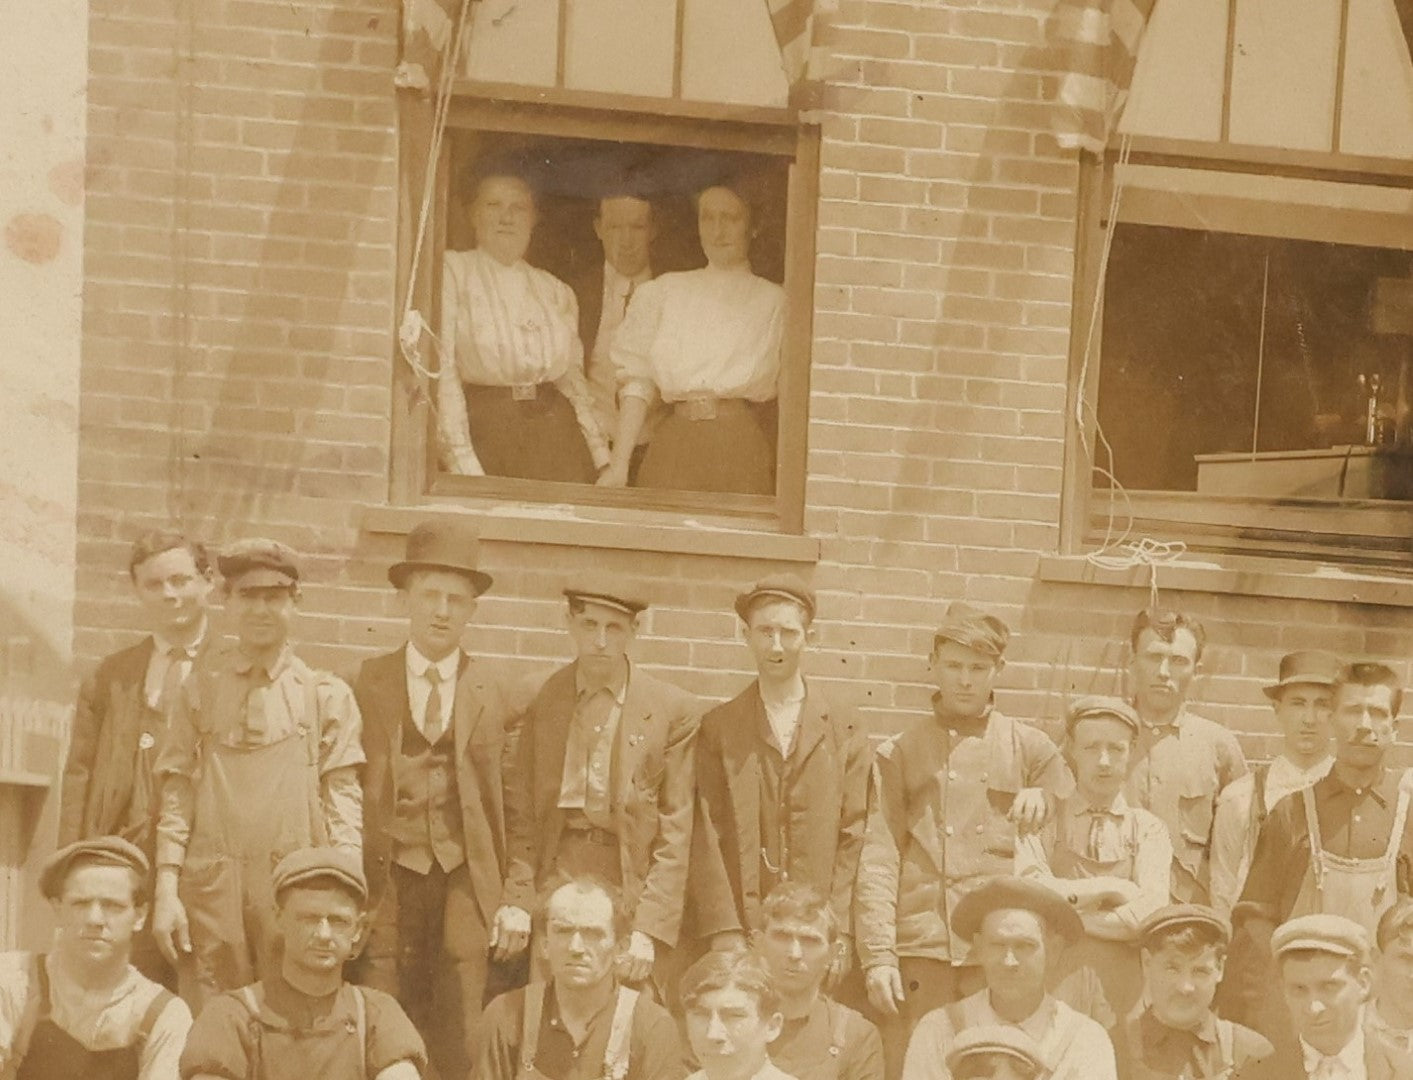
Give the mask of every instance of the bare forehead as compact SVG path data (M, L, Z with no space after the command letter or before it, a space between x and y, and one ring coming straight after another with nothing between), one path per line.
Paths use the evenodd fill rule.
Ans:
M609 196L601 200L599 210L600 220L611 223L647 222L652 217L652 204L646 200L633 196Z
M598 888L583 889L567 883L552 894L546 906L547 921L562 925L585 926L611 926L613 919L613 905L609 897Z
M998 908L989 912L983 917L980 928L980 936L994 940L1030 939L1043 940L1046 928L1044 920L1038 913L1027 909L1017 908Z
M60 896L66 900L95 897L118 897L129 903L132 899L138 886L137 872L128 867L104 863L90 862L80 862L69 871L64 880Z
M535 202L533 192L528 183L518 176L498 174L488 176L482 179L477 186L475 199L477 203L498 199L520 199L531 203Z
M1152 654L1161 655L1180 654L1194 659L1197 653L1197 639L1193 632L1185 627L1177 627L1173 632L1170 641L1151 628L1144 629L1140 635L1135 650L1136 654Z
M748 625L754 628L765 626L777 626L790 628L803 629L806 621L804 608L799 603L786 599L759 599L750 607Z

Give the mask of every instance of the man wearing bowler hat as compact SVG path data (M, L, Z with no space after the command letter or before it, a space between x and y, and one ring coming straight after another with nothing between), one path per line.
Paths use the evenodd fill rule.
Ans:
M41 892L51 905L56 929L47 953L0 953L0 1076L13 1080L175 1080L179 1056L192 1020L187 1005L130 965L133 938L145 929L150 869L144 852L118 836L101 836L75 842L54 853L43 865L39 880Z
M1115 1080L1116 1069L1112 1043L1102 1026L1051 996L1046 989L1047 974L1059 951L1084 935L1080 918L1066 901L1045 887L1008 876L993 878L964 895L953 910L952 929L958 941L971 942L973 956L983 972L985 987L974 994L928 1013L917 1025L908 1044L902 1080L948 1080L944 1064L959 1033L976 1026L1007 1025L1018 1027L1036 1042L1052 1080Z
M1257 766L1225 787L1218 797L1213 824L1211 856L1212 907L1229 914L1241 893L1259 832L1272 808L1285 796L1309 786L1327 774L1334 760L1330 752L1330 719L1333 702L1333 690L1342 662L1330 652L1307 650L1286 654L1280 662L1277 682L1262 688L1274 707L1276 723L1282 734L1281 752L1269 763Z
M359 710L349 686L335 676L312 668L296 656L288 640L300 597L298 558L288 546L275 540L253 539L233 543L218 556L227 615L237 636L234 644L201 657L175 697L156 765L161 791L153 924L158 945L177 966L180 991L196 1012L212 993L245 985L268 969L275 937L269 871L285 853L314 844L331 844L353 852L362 851L362 800L357 771L364 761Z
M702 707L695 697L635 666L629 655L642 611L649 605L623 583L588 572L564 587L567 626L576 659L549 677L522 715L510 785L529 796L531 808L523 843L533 847L536 884L542 888L558 875L596 874L621 889L630 921L620 974L628 982L641 981L657 970L659 981L667 982L667 951L677 945L681 925L692 824L693 752Z
M492 581L478 566L478 535L468 522L450 518L417 525L407 537L405 558L387 571L409 630L404 646L364 662L353 685L364 720L363 742L368 762L363 777L366 824L365 860L374 915L370 941L363 962L363 979L395 994L428 1041L432 1064L443 1078L464 1076L474 1053L469 1038L482 1007L490 960L508 960L527 947L532 890L526 850L507 845L507 819L515 816L522 789L502 782L502 755L511 711L493 671L463 651L462 638L479 598Z
M764 900L784 880L812 886L830 902L838 932L825 986L832 988L848 968L852 951L852 898L862 839L867 788L868 746L853 710L830 701L819 685L807 679L801 667L811 639L816 607L815 593L796 576L787 574L767 577L737 597L735 605L758 676L741 693L704 716L697 761L700 836L694 836L691 896L696 930L719 948L745 943L745 936L765 928Z

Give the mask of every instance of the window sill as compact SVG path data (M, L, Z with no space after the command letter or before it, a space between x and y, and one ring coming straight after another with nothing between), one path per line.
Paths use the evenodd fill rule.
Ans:
M360 528L369 533L403 535L424 521L453 516L472 517L483 541L536 544L803 563L817 563L821 553L817 538L768 532L727 521L636 512L627 513L581 506L550 505L538 506L496 504L481 506L428 503L414 507L365 506L361 515Z
M1259 597L1312 600L1413 609L1413 575L1341 567L1331 563L1235 556L1202 556L1190 553L1174 562L1159 565L1157 573L1161 587L1165 590ZM1120 570L1096 566L1083 555L1050 555L1041 557L1038 578L1047 583L1149 588L1150 571L1146 564Z

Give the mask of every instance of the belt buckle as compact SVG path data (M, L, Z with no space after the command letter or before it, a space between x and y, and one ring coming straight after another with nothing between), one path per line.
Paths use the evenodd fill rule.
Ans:
M694 421L709 421L717 418L717 397L713 394L702 392L692 394L685 399L687 418Z
M514 383L511 388L513 400L520 402L535 401L538 397L539 383Z

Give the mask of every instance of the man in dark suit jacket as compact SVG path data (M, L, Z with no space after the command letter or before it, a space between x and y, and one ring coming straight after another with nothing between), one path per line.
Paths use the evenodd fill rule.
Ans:
M869 765L868 746L851 710L830 703L801 673L801 664L816 607L814 592L795 576L786 574L764 579L735 601L759 675L741 694L704 716L697 751L698 814L691 861L690 887L695 931L718 947L731 947L762 926L762 900L785 879L810 884L830 900L839 928L850 928L854 883L863 837ZM852 937L841 932L829 977L831 987L847 971L852 950Z
M621 975L628 981L641 981L656 970L657 982L668 981L667 951L678 943L692 827L693 746L700 717L700 703L692 696L633 665L627 655L646 602L632 598L613 582L587 577L565 590L570 634L578 657L547 680L522 717L510 784L531 794L528 842L534 843L535 880L542 888L557 875L594 873L620 887L632 917Z
M478 539L471 527L455 521L419 525L408 535L406 558L388 571L409 621L409 641L403 648L364 662L353 687L363 717L365 858L374 918L363 966L362 981L395 994L426 1040L432 1066L446 1080L465 1076L475 1051L470 1038L485 995L489 960L506 961L525 950L530 931L531 885L527 851L507 846L507 834L520 806L516 789L501 782L506 728L512 710L493 673L461 651L461 638L479 597L492 580L476 567Z
M136 844L153 866L158 800L154 773L157 745L165 728L166 699L190 671L195 657L208 641L208 612L214 577L210 555L201 543L174 532L152 531L136 539L129 557L129 577L149 634L136 643L105 658L81 687L62 779L58 845L116 834ZM174 977L149 933L135 934L131 961L145 976L165 984Z

